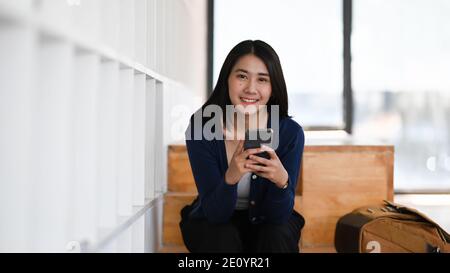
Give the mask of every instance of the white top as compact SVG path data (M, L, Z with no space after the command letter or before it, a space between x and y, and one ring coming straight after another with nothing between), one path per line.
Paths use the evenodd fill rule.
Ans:
M249 205L249 196L251 179L252 173L248 172L243 175L238 183L238 194L236 206L235 210L241 210L248 209ZM248 129L262 129L267 128L268 114L266 108L263 107L259 109L259 114L257 115L255 114L251 115L249 120ZM238 123L236 124L237 128L236 132L232 131L226 128L233 128L232 124L230 124L224 128L222 118L220 120L225 131L223 131L225 140L230 139L245 139L245 128L240 128ZM234 151L234 149L232 152L225 141L227 154L227 159L229 164ZM226 118L227 123L234 120L234 118ZM238 114L238 119L242 117L242 113L237 112ZM258 124L259 120L263 121L262 124ZM258 121L258 116L260 118ZM271 146L271 144L267 146Z
M249 197L251 178L252 173L248 172L243 175L238 183L237 194L238 194L236 206L236 210L239 210L248 209Z

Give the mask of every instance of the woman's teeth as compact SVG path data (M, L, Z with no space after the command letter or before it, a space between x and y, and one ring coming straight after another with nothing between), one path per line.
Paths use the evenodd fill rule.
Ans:
M241 98L242 101L249 103L253 103L259 101L256 99L249 99Z

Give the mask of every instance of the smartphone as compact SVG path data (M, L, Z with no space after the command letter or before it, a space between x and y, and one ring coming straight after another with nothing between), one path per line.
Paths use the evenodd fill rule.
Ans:
M259 148L262 146L260 145L265 145L271 147L273 135L273 131L270 127L265 129L261 129L247 130L245 134L244 146L244 150L248 149ZM265 151L257 154L255 155L260 156L267 159L270 159L270 155L266 152Z

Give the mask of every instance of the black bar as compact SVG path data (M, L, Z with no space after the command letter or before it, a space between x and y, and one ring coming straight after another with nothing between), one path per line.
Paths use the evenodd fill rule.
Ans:
M448 263L448 256L444 254L402 254L398 253L390 254L383 253L379 254L312 253L288 254L271 253L255 254L233 254L229 253L217 254L143 254L115 253L105 254L101 253L89 254L9 254L1 253L0 261L4 267L8 266L22 270L29 266L31 270L60 272L69 268L76 272L83 272L90 268L95 271L102 272L112 270L127 272L134 268L138 269L144 267L150 272L156 272L160 271L167 272L252 272L287 272L286 268L293 272L302 271L301 269L315 268L310 271L341 272L360 272L370 267L371 271L380 272L385 272L387 263L392 271L406 272L416 270L418 265L427 263L445 267Z

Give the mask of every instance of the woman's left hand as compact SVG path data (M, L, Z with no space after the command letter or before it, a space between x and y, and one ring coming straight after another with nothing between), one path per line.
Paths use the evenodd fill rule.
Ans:
M288 174L286 170L278 157L273 149L267 146L262 145L263 151L266 151L270 156L270 160L256 155L250 155L249 158L255 161L264 165L265 166L258 165L255 163L251 164L247 163L245 167L251 170L259 176L263 177L271 181L276 184L279 188L283 188L288 181Z

